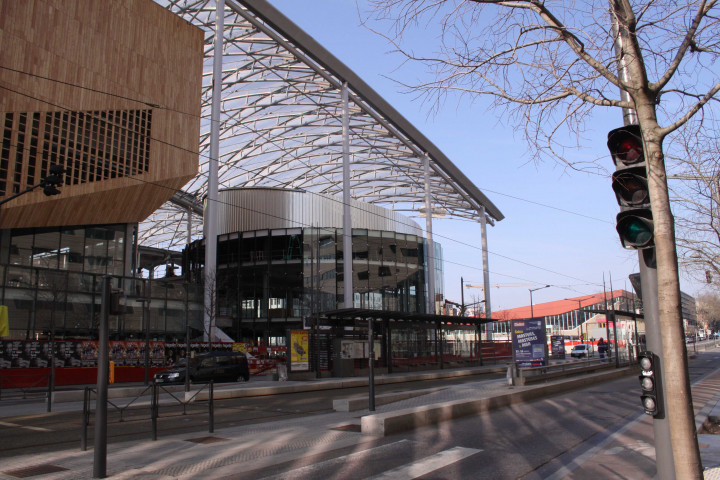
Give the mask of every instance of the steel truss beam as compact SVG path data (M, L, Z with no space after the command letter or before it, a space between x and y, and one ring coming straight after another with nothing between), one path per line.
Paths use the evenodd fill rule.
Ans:
M495 205L433 144L354 73L278 11L264 0L226 0L220 137L219 188L244 187L273 187L302 189L310 193L342 195L342 84L348 82L350 108L349 149L352 166L350 195L357 200L416 215L425 211L424 156L428 155L431 207L433 212L442 212L445 217L479 221L484 211L490 223L505 218ZM215 0L154 0L159 4L205 31L205 73L203 78L199 173L173 200L164 205L140 226L140 244L171 249L181 249L187 242L186 224L189 204L194 216L193 225L203 222L197 208L206 193L210 137L210 116ZM203 229L198 228L192 233L199 237Z

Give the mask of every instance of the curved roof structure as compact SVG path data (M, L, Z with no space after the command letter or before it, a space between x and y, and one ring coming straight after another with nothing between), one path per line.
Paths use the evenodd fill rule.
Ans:
M451 218L479 220L483 210L490 222L503 219L502 213L442 152L359 77L265 0L226 0L220 137L219 188L258 187L290 188L331 195L342 195L343 175L342 88L346 83L349 94L349 148L351 167L351 197L357 200L381 206L411 216L425 210L424 157L429 158L431 207L433 212ZM197 176L140 226L140 244L175 249L187 243L187 212L194 212L193 224L198 225L202 213L201 202L206 193L210 137L210 117L215 8L215 0L154 0L158 4L205 30L205 70L202 93L203 115L200 139L200 168ZM192 233L201 237L200 229Z

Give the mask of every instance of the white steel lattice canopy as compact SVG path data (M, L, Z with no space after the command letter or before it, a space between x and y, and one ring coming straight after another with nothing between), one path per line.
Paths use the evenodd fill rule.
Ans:
M503 219L503 214L452 163L444 154L356 75L304 32L264 0L226 0L220 138L219 187L266 187L302 189L309 192L342 196L343 185L342 85L347 82L349 93L349 149L351 165L351 197L413 216L425 211L424 156L429 157L431 206L433 213L441 212L446 217L479 220L483 210L490 221ZM206 194L210 145L210 123L215 7L215 0L154 0L205 31L205 69L202 94L202 131L200 137L200 168L197 176L141 225L139 241L143 245L179 250L187 241L187 211L193 211L195 228L202 221L201 201ZM201 229L193 228L193 235L199 237Z

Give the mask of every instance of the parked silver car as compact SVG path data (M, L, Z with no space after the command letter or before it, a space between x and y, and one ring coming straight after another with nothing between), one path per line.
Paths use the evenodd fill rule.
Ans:
M577 344L572 348L571 353L571 357L576 358L588 358L594 356L593 346L590 344Z

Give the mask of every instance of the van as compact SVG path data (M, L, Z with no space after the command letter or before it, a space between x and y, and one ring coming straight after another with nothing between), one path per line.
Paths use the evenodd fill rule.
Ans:
M189 371L189 377L192 382L227 381L231 382L240 381L248 381L250 376L248 362L246 356L240 352L223 352L219 351L205 353L190 359L188 367L185 359L181 359L172 367L154 374L155 382L159 384L176 383L184 383L186 371Z
M576 358L585 358L594 356L593 347L589 344L577 344L572 348L571 353L571 357Z

